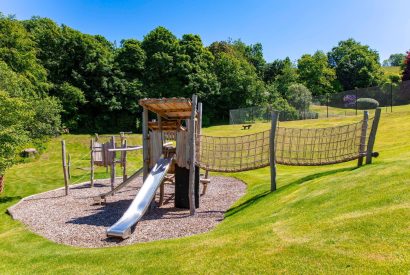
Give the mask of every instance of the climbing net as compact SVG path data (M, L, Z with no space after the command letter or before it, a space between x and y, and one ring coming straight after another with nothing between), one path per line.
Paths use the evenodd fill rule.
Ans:
M344 125L322 128L292 128L277 126L274 139L276 163L285 165L306 166L322 165L339 163L357 159L366 154L368 137L373 119ZM231 137L220 137L201 135L197 135L197 141L200 146L197 146L197 164L202 168L210 171L229 172L234 172L250 170L268 166L270 163L270 130L248 135Z

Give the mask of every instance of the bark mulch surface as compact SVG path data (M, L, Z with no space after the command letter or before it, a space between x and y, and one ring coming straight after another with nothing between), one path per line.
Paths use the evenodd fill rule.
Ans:
M101 247L125 245L142 242L183 237L206 232L210 230L223 220L225 211L245 193L246 185L233 177L212 177L205 196L200 196L200 205L195 216L191 217L188 209L178 209L174 207L174 185L165 185L165 204L146 213L143 218L136 226L130 238L123 240L115 238L107 238L106 230L118 220L126 210L142 185L142 177L138 178L113 196L108 196L106 204L99 205L95 203L92 197L111 190L107 181L98 181L93 188L89 188L89 182L71 187L68 196L64 196L64 189L58 189L28 197L24 199L10 210L13 217L27 225L30 230L46 238L58 243L82 247ZM159 196L157 191L156 202Z

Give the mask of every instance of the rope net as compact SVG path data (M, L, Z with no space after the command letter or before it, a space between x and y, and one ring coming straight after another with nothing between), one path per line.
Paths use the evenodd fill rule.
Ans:
M323 128L299 128L277 127L275 137L275 151L276 163L285 165L306 166L310 166L332 164L344 162L356 159L366 154L368 137L373 119L370 119L350 124ZM202 168L210 171L227 172L236 172L250 170L259 168L269 166L270 162L270 130L248 135L231 137L220 137L201 135L197 136L200 146L197 146L197 164Z

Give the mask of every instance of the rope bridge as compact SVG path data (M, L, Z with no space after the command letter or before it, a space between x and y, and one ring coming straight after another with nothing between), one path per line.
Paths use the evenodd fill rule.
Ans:
M354 123L344 125L322 128L299 128L277 127L274 138L276 163L286 165L309 166L332 164L344 162L356 159L366 156L369 137L373 123L373 118L369 120L366 118L361 121ZM265 167L270 165L270 139L271 130L248 135L231 137L220 137L201 135L197 136L197 158L197 164L202 168L210 171L223 172L234 172L245 171Z

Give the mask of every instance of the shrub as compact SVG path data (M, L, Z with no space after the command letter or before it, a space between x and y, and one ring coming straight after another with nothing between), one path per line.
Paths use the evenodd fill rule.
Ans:
M278 97L272 104L272 109L279 112L279 120L282 121L293 120L297 120L299 117L298 111L292 106L284 99L280 97Z
M369 109L374 109L378 107L379 106L379 102L377 100L370 98L359 98L357 101L357 108L362 110Z
M307 88L302 84L293 84L289 86L288 90L287 97L289 104L296 108L297 110L302 111L307 111L312 101L312 95L308 88Z

